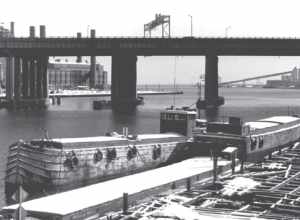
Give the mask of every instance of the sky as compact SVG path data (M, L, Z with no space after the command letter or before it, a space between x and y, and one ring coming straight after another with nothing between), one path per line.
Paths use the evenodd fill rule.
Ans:
M191 20L193 24L193 36L213 36L224 37L227 33L227 37L283 37L300 38L300 0L294 0L161 0L71 0L0 0L1 13L0 23L9 28L9 21L15 21L15 36L29 36L29 25L36 26L36 33L39 25L46 25L47 36L75 36L77 32L82 32L83 37L87 35L91 29L96 29L96 36L143 36L143 25L154 19L156 13L171 15L171 36L189 36L191 32ZM194 83L204 71L204 57L138 57L138 83L143 84L173 83L175 77L178 83ZM289 70L296 66L300 65L300 57L229 57L219 57L219 73L223 81ZM97 60L104 64L110 74L110 57L98 57ZM161 32L159 28L153 32L153 36L160 36Z

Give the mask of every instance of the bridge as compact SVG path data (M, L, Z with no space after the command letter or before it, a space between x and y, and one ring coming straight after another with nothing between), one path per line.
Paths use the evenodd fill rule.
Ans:
M30 29L30 36L27 38L4 38L0 39L0 56L8 57L9 63L8 67L7 86L7 99L14 103L18 103L20 99L25 100L29 98L43 101L48 97L47 80L47 64L49 56L112 56L111 96L113 108L118 109L127 108L136 102L136 90L137 72L136 68L137 56L205 56L206 60L205 71L205 97L204 108L208 106L216 107L221 104L218 94L218 56L242 56L246 55L265 56L300 56L300 39L258 38L196 38L192 37L174 38L169 37L165 38L132 38L120 37L116 38L110 37L96 37L96 31L91 29L91 38L82 38L80 34L73 38L60 38L46 37L45 27L40 25L40 37L36 37L34 30Z
M284 72L270 74L267 74L253 77L241 79L238 80L228 81L220 83L219 82L219 86L225 86L230 85L236 83L244 82L249 81L261 79L273 77L277 76L288 75L292 73L292 71L288 71Z

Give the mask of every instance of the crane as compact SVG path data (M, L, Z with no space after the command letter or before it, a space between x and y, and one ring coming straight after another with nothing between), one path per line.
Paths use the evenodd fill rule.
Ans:
M154 20L146 24L144 24L144 37L149 36L147 37L151 37L151 31L157 27L161 25L162 27L162 37L171 37L170 30L170 16L168 15L156 14Z

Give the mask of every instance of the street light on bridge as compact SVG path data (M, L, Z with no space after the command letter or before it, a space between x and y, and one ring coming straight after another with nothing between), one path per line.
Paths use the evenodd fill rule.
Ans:
M230 28L231 30L231 26L227 26L225 29L225 36L227 39L228 36L228 32Z
M90 25L88 25L87 28L87 37L89 37Z
M191 33L191 37L193 37L193 19L192 15L189 14L188 16L189 16L191 20L190 21L190 26L191 24L190 29Z

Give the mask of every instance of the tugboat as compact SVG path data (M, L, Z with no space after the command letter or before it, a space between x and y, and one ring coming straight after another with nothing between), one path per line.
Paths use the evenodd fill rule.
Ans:
M128 129L124 128L122 135L112 133L105 136L72 138L58 138L50 139L47 134L44 138L25 141L21 140L11 145L9 148L5 181L5 189L7 202L10 203L10 199L20 183L24 189L31 197L36 197L45 194L68 190L102 181L119 177L151 169L184 159L182 151L186 150L188 138L192 136L192 131L195 124L196 111L170 108L160 113L160 134L150 134L128 135Z

